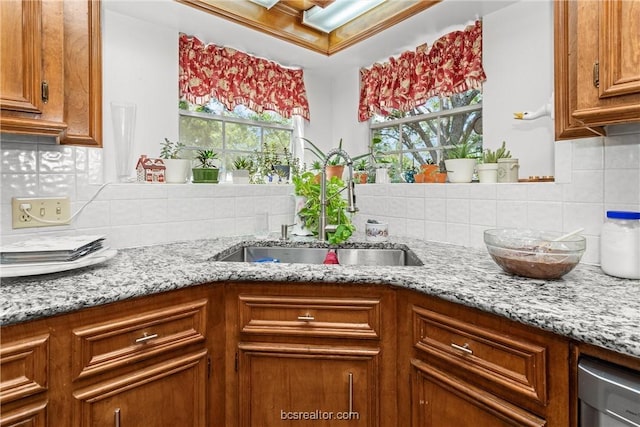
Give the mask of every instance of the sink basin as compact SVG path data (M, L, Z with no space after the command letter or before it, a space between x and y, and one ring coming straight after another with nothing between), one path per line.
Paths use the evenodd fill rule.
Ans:
M272 246L268 247L246 246L238 249L225 256L214 259L218 261L243 262L270 262L291 263L322 264L328 252L328 248L298 247L282 247ZM382 248L338 248L336 252L340 264L347 265L390 266L418 266L423 265L415 255L410 250L394 248L390 249Z

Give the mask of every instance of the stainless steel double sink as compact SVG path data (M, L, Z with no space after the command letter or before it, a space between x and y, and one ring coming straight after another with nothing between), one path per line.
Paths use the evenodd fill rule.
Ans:
M383 266L420 266L424 264L409 249L393 248L339 248L335 249L311 247L295 247L273 246L262 247L258 246L243 246L222 257L215 257L214 260L219 261L261 263L290 263L323 264L329 250L335 250L340 265Z

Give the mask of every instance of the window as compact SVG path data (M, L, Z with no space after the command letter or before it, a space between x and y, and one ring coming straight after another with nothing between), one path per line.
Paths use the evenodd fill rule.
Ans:
M420 165L431 163L438 164L447 158L447 151L457 145L467 144L473 147L472 152L479 155L482 151L482 94L480 90L473 89L466 92L445 97L432 97L425 104L405 113L396 110L387 117L375 116L370 121L371 136L374 143L374 152L377 163L387 163L390 167L390 174L393 182L402 182L403 172L414 167L419 170Z
M283 156L293 152L293 140L294 120L282 118L279 114L269 111L258 114L243 106L238 106L232 111L228 111L219 101L211 100L206 106L198 106L180 100L179 109L179 139L190 148L212 148L218 155L222 172L233 170L234 160L239 157L250 157L254 159L268 149Z

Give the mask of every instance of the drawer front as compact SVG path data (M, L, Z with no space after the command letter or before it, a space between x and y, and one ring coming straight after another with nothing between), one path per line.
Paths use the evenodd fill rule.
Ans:
M48 368L49 346L49 334L15 342L2 343L0 351L0 404L4 404L48 390Z
M540 345L511 336L507 337L495 331L459 321L435 312L414 306L413 311L413 337L416 348L440 359L447 368L456 372L460 370L473 380L479 377L498 385L507 397L511 393L518 393L543 405L547 405L546 349Z
M192 344L205 341L206 331L207 299L192 302L129 316L73 330L73 372L76 379L100 373L136 361L166 353Z
M380 338L380 325L381 321L380 300L375 298L325 298L307 297L239 295L240 332L248 334L265 335L271 334L292 336L343 337L361 339L372 339L376 340Z

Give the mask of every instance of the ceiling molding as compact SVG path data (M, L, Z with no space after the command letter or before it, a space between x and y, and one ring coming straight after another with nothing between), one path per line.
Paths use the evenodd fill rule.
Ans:
M269 10L248 0L175 0L178 2L226 19L322 54L329 56L383 31L416 14L440 2L442 0L417 0L387 1L328 34L302 24L303 11L318 3L328 4L331 0L282 0Z

